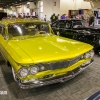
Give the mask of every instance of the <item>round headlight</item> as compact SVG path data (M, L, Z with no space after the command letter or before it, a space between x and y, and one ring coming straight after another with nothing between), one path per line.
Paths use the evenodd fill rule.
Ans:
M21 68L19 71L19 75L24 78L25 77L28 75L28 70L25 68Z
M35 74L39 71L39 67L38 66L34 66L30 68L30 72L31 74Z
M91 54L89 53L85 53L84 58L86 59L91 57Z
M93 58L94 56L94 51L93 50L89 51L91 52L85 53L84 57L85 59L89 58Z
M90 52L91 58L95 57L94 56L94 51L92 49Z

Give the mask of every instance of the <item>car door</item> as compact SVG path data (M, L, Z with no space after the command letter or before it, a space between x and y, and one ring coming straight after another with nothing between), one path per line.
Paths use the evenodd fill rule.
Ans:
M81 30L85 29L85 28L81 20L73 20L72 23L72 29L75 30Z
M51 27L52 27L53 30L56 35L58 35L68 38L73 38L73 34L71 26L73 26L71 24L71 20L61 20L54 22Z
M59 28L57 28L57 24L59 24L59 20L56 21L51 24L51 26L55 35L57 35L57 32L59 32Z
M85 29L84 25L82 24L81 20L71 20L71 32L70 32L72 36L73 39L78 39L79 41L81 37L82 38L85 39L83 37L85 36L83 34L79 34L78 30L79 31L81 31Z
M58 27L60 36L62 36L68 38L73 38L73 33L70 31L72 30L71 27L71 20L64 20L60 21L60 23L56 26Z
M6 52L8 45L7 47L7 43L8 39L7 41L6 36L5 32L6 34L5 30L6 30L5 26L0 24L0 51L5 60L6 60L6 58L7 52Z
M62 35L63 33L64 37L71 38L72 39L73 38L72 25L72 21L70 20L66 20L64 30L63 28Z

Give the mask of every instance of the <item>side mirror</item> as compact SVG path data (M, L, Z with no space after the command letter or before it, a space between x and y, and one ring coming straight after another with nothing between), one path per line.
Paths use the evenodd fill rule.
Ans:
M60 36L59 30L58 32L57 30L57 35Z

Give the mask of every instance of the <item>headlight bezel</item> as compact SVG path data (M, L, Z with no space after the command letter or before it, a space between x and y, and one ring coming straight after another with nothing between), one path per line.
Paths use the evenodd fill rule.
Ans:
M33 74L33 75L37 73L38 71L39 73L39 66L37 65L31 65L30 68L29 72L31 73L29 74ZM36 71L34 73L30 71L32 71L32 68L36 68Z
M38 73L41 69L41 66L40 68L38 64L30 64L28 65L19 65L21 66L19 70L18 71L18 76L22 78L25 78L29 75L34 75ZM27 74L23 76L24 75L20 75L25 73L21 73L22 70L25 70L23 69L27 70ZM37 71L33 73L31 72L32 68L37 68Z
M86 52L83 56L84 59L88 59L91 58L91 60L94 56L94 50L89 50L91 51Z
M28 69L23 67L21 67L18 71L18 75L23 78L27 77L29 73ZM22 70L26 71L24 70L28 71L26 73L26 75L22 76L24 75L20 75L23 74L21 72ZM24 71L23 73L25 74Z

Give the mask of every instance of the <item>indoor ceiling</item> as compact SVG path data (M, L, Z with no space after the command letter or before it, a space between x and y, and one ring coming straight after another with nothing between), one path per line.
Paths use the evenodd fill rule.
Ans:
M26 2L34 2L36 5L36 2L39 0L0 0L0 8L6 8L7 7L19 5Z

